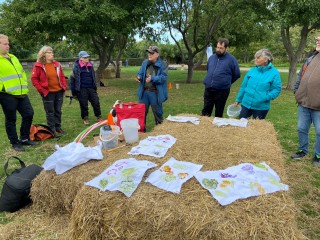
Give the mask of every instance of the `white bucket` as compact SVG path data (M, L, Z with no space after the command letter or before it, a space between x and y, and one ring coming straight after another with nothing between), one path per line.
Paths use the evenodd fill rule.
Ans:
M100 139L102 142L103 148L112 149L110 148L115 148L118 144L118 136L120 133L120 129L118 126L112 125L105 125L107 126L102 126L100 129Z
M227 115L231 118L238 118L240 114L241 110L241 106L239 105L232 104L228 106L227 109Z
M140 127L137 118L127 118L129 119L125 119L121 120L120 124L123 131L124 136L126 143L131 144L139 141L139 138L138 131Z

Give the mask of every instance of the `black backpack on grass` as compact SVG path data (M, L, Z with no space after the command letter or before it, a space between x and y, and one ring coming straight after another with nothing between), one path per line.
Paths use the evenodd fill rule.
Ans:
M0 211L14 212L22 208L31 203L30 193L31 185L32 180L41 172L43 168L37 165L33 164L26 166L22 160L17 157L13 156L8 159L4 166L4 170L6 175L6 178L2 190L0 200ZM7 173L8 164L10 159L14 159L18 160L20 164L20 168L15 170L10 174Z

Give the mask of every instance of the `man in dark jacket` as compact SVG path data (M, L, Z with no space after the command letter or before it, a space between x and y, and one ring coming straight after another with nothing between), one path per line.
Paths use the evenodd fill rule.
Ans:
M294 87L294 92L296 100L298 104L298 127L299 147L297 152L290 157L297 160L304 157L308 154L309 142L309 132L311 124L313 123L315 129L316 135L316 139L314 149L313 165L319 167L320 167L320 76L320 53L320 36L318 36L315 41L316 41L316 49L308 56L303 65L298 75L296 83Z
M202 116L211 116L214 106L215 108L215 117L222 117L225 105L230 92L231 84L235 82L240 76L240 71L238 63L234 56L227 52L227 50L229 43L228 39L224 38L220 38L217 43L216 52L208 59L207 68L207 75L204 80L205 89L204 96L204 106L202 110Z
M143 62L135 80L140 83L137 94L139 98L139 103L144 103L146 107L146 111L145 118L146 119L149 107L151 106L155 120L155 124L161 124L163 121L163 114L162 103L167 100L168 96L167 79L168 64L162 60L159 56L160 51L158 47L154 46L150 46L146 51L148 52L148 59Z
M97 93L97 89L95 75L93 65L89 60L89 54L85 51L80 51L78 55L80 59L75 61L73 69L73 73L70 78L70 86L73 96L78 98L80 106L81 112L81 117L83 120L85 125L90 125L89 119L88 100L92 106L94 111L94 115L95 115L98 121L102 120L101 113L99 98Z

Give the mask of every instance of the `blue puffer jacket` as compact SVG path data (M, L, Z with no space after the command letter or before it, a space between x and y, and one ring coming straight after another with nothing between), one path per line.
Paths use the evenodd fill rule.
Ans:
M270 101L278 97L282 89L282 85L279 71L274 67L272 63L270 63L266 66L258 66L251 68L245 76L235 101L240 103L244 106L249 109L260 110L270 110Z
M158 104L160 104L168 99L167 76L168 66L162 61L160 57L159 56L157 60L154 64L154 67L157 68L157 73L156 75L151 77L151 82L155 84L157 91L158 100ZM142 64L137 74L140 79L140 84L137 93L139 100L142 100L143 95L146 76L147 65L151 63L147 60L145 60Z
M208 59L207 66L207 75L204 80L203 83L204 81L205 88L213 88L222 90L223 89L228 89L232 86L230 85L235 82L240 76L240 71L238 63L235 57L229 53L227 52L222 56L218 56L214 54Z

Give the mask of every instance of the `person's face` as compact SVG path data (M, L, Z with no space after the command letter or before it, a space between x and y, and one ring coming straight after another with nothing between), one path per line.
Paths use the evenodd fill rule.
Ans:
M316 37L316 50L319 51L320 51L320 36Z
M89 62L89 58L87 57L81 57L80 60L85 64Z
M52 63L54 59L54 55L53 51L49 50L48 49L45 53L45 58L47 63Z
M0 41L0 54L3 55L7 55L9 52L9 42L8 38L1 38Z
M148 59L149 61L154 63L154 61L155 63L157 59L159 55L160 54L156 52L152 53L148 52Z
M259 66L265 66L267 63L267 59L265 57L261 56L257 57L255 59L255 64Z
M222 44L218 42L216 46L216 54L219 56L221 56L225 54L226 53L226 49L224 45L224 43L222 43Z

